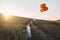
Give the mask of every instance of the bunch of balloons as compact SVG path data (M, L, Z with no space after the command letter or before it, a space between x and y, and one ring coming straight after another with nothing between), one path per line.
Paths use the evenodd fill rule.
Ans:
M48 8L45 3L44 3L40 5L40 9L41 7L40 12L48 11L46 10L48 10Z

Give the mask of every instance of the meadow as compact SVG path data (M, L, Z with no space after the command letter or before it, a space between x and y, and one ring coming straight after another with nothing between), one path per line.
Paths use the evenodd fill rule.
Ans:
M31 26L32 38L29 40L60 40L60 20L52 21L48 20L50 21L46 20L40 20L36 19L35 22L33 19L29 18L20 17L14 16L10 16L6 22L4 15L3 17L3 14L0 14L0 40L28 40L26 37L26 28L25 23L29 21L30 20L33 22L29 25Z

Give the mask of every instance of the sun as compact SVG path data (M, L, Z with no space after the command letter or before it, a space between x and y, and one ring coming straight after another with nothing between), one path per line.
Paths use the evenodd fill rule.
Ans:
M7 13L5 13L4 16L6 20L7 21L9 17L9 14Z

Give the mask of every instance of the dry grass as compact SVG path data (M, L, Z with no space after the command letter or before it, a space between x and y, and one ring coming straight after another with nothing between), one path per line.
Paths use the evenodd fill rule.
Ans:
M20 17L10 16L13 18L7 21L5 21L3 17L2 19L0 18L1 19L0 22L0 40L27 40L26 35L26 34L25 22L27 22L31 19L27 18ZM32 38L29 40L60 40L60 22L54 22L48 21L44 20L46 21L42 20L38 20L34 21L32 20L31 26L32 34ZM3 22L2 20L3 18Z

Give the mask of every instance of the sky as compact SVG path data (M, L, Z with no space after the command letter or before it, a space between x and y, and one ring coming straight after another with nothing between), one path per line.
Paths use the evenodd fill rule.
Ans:
M36 19L34 18L38 19L51 20L55 20L60 19L60 0L0 0L0 13L11 15L23 17L33 18ZM48 6L48 11L42 12L40 12L40 4L41 4L44 3Z

